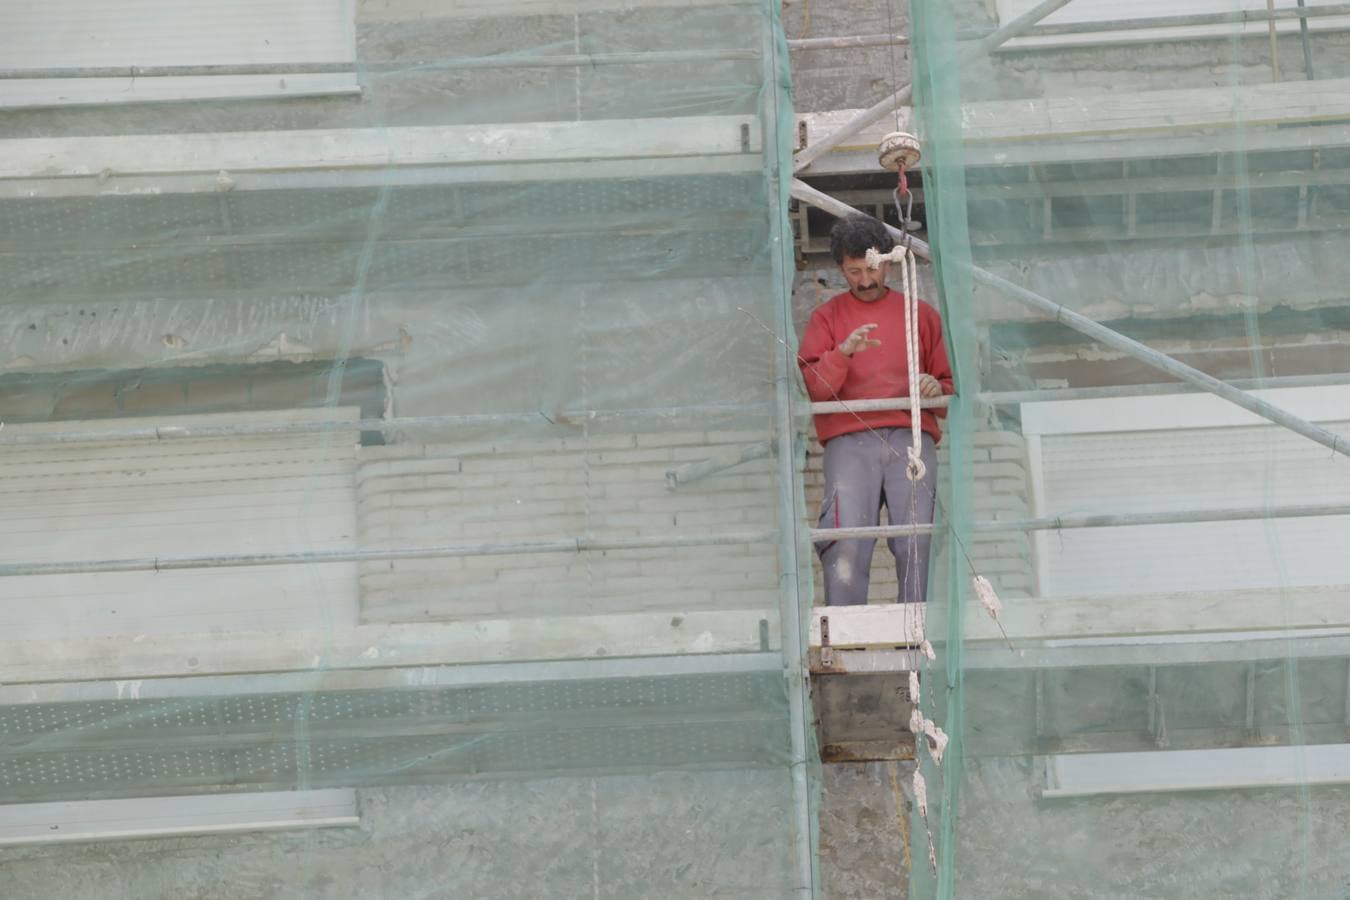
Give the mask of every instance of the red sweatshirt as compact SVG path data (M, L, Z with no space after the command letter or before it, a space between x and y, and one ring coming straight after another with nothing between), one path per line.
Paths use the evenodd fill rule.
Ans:
M802 340L798 360L812 402L908 397L908 387L903 295L893 290L876 302L864 302L845 291L818 307L812 314ZM941 319L935 308L919 300L919 371L937 378L946 394L954 393L952 373L943 340ZM815 415L815 427L821 443L839 435L871 428L910 427L911 420L907 410ZM868 337L882 342L879 346L858 350L851 358L838 351L838 347L857 327L872 323L878 326ZM937 442L942 437L938 418L946 416L946 409L922 411L921 428Z

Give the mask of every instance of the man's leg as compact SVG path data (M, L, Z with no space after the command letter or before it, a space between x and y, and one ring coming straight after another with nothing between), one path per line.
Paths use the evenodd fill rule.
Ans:
M878 524L882 490L882 458L885 452L882 440L876 433L856 432L835 437L824 445L825 497L817 527L825 528L874 526ZM826 604L832 606L865 604L867 600L871 561L876 539L851 539L816 545L822 560Z
M918 482L910 482L906 473L910 435L908 429L895 429L889 432L889 443L896 452L890 454L884 473L884 489L889 525L933 523L937 472L936 446L930 435L923 434L922 458L926 468L925 478ZM921 602L927 599L926 585L928 573L931 535L890 537L888 545L895 558L897 577L899 585L897 602Z

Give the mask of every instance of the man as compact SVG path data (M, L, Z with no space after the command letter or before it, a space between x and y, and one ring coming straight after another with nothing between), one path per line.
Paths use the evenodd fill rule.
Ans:
M870 247L885 255L895 243L879 220L855 214L836 223L831 234L831 253L850 288L814 310L801 343L799 363L812 402L908 397L908 367L905 334L905 297L886 286L887 264L869 270L864 256ZM912 421L908 410L827 414L815 416L816 433L824 448L825 497L819 519L820 528L877 526L882 503L886 505L890 524L930 524L933 520L937 466L936 446L941 436L939 417L945 417L946 409L922 411L924 478L912 483L906 476ZM866 604L874 539L848 539L817 545L823 563L826 605ZM953 393L952 373L944 345L940 316L931 305L918 301L920 394L926 399ZM889 538L899 582L898 602L919 602L925 600L930 539L929 535Z

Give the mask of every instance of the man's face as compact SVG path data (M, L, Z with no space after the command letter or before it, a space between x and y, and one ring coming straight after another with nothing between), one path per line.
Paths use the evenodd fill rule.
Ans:
M868 268L865 259L846 256L839 267L849 286L851 293L858 299L865 302L873 302L885 296L888 290L885 284L887 273L887 263L883 262L875 269Z

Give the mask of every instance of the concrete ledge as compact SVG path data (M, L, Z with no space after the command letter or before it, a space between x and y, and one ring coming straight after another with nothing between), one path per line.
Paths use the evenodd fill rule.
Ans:
M152 636L132 640L122 636L65 640L0 642L0 685L241 674L380 669L511 662L754 652L782 647L777 609L708 612L661 612L440 623L362 625L329 630L261 631Z

